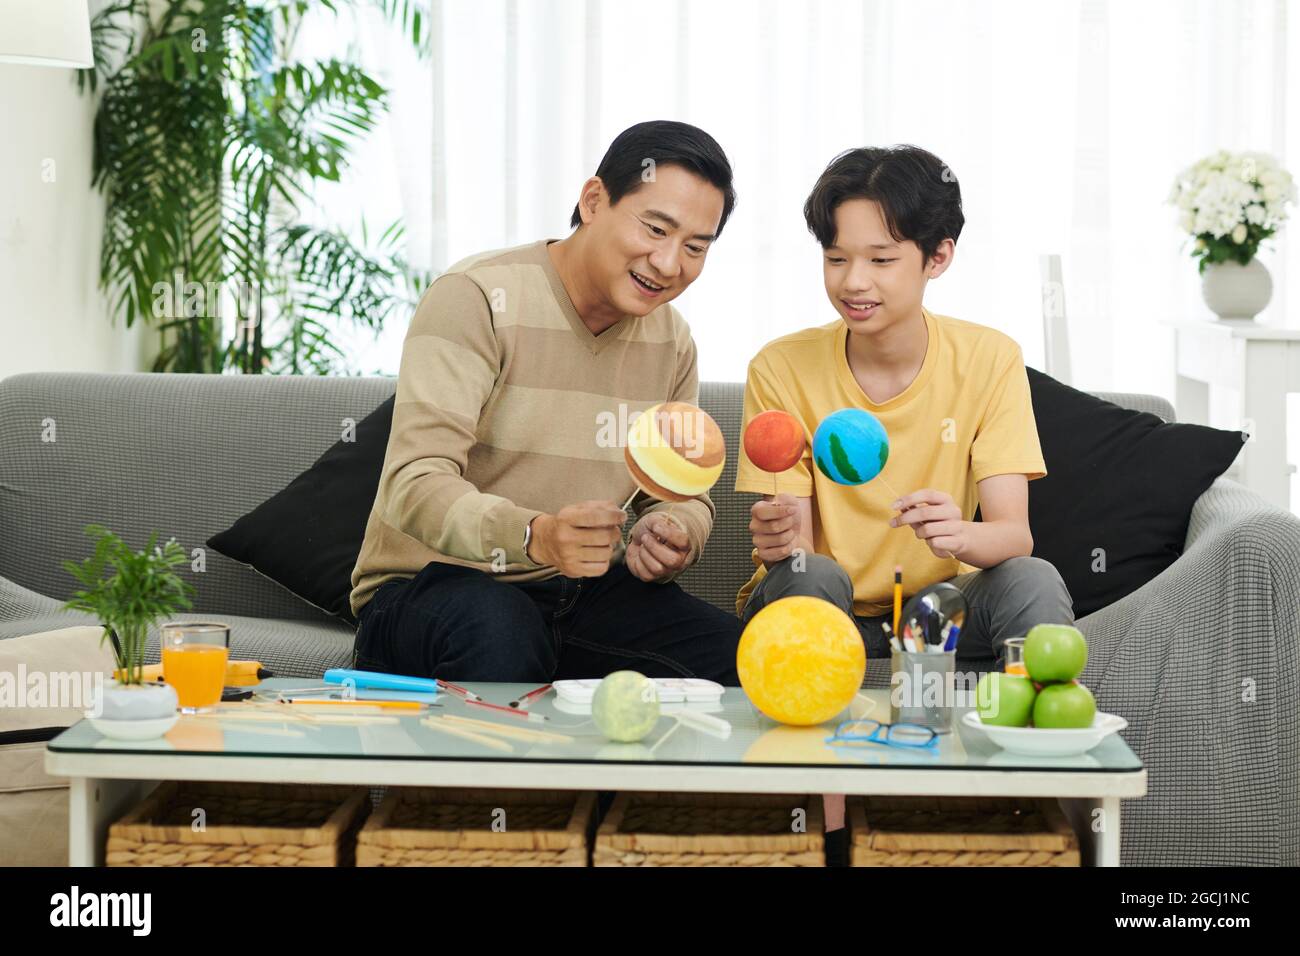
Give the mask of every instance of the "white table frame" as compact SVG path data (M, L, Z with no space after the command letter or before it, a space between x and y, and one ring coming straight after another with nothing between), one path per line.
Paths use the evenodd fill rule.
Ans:
M711 764L544 762L533 760L472 760L242 756L92 752L46 752L46 771L70 778L69 851L71 866L102 865L108 826L161 780L338 784L373 786L435 786L543 789L763 793L840 793L853 795L978 796L1057 798L1078 836L1084 865L1118 866L1120 861L1120 799L1144 797L1147 789L1147 770L1102 772L799 766L783 767Z
M1227 323L1216 320L1174 322L1176 359L1176 410L1179 421L1210 425L1211 388L1222 387L1237 391L1239 421L1232 425L1251 434L1233 470L1238 481L1289 512L1292 467L1287 463L1287 394L1300 391L1300 330L1245 323Z

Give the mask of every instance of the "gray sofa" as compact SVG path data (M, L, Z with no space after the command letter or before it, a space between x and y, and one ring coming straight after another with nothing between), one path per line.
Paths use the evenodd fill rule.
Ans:
M153 529L200 553L205 569L189 575L198 590L195 610L231 621L234 654L262 661L279 675L310 677L349 663L353 631L247 568L205 548L207 538L283 487L338 438L343 418L360 420L394 391L394 379L43 373L12 376L0 382L0 639L93 621L58 609L74 584L59 562L89 553L83 525L103 522L138 547ZM1300 520L1222 477L1195 503L1182 558L1135 593L1079 621L1091 649L1084 677L1102 709L1128 718L1125 738L1149 768L1149 796L1125 803L1123 861L1131 865L1300 863ZM702 561L681 579L691 591L729 611L749 569L748 507L753 497L733 493L734 457L715 490L719 519ZM742 397L740 384L704 384L701 401L737 448ZM1150 395L1101 394L1113 402L1173 419L1170 403ZM870 661L867 685L888 687L888 661ZM1133 494L1159 495L1158 488L1133 488Z

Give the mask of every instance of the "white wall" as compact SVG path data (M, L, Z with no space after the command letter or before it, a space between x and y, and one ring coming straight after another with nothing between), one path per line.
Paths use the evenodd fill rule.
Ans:
M94 105L91 97L77 92L73 70L0 63L0 377L27 371L136 371L146 369L156 350L152 334L145 333L139 323L129 330L109 321L105 297L98 288L98 261L103 214L103 199L90 188Z

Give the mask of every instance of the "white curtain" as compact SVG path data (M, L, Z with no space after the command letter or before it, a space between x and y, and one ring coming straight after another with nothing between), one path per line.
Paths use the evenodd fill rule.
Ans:
M331 210L362 209L373 222L403 210L417 260L436 270L472 252L563 235L579 189L616 133L639 120L668 117L697 124L719 139L735 167L739 204L697 283L677 301L696 335L703 379L742 380L749 357L774 336L836 318L822 288L819 250L803 224L801 206L818 173L835 153L852 146L911 142L934 152L953 169L961 184L967 221L952 269L930 284L925 303L935 311L999 328L1020 341L1028 364L1042 366L1043 352L1038 256L1062 254L1076 386L1173 394L1173 346L1166 320L1208 316L1173 208L1163 204L1177 171L1218 148L1268 150L1299 175L1300 121L1286 122L1300 107L1297 71L1287 69L1288 54L1300 52L1300 19L1283 0L1116 2L1101 0L993 2L682 0L650 6L618 0L444 0L432 3L435 48L423 64L391 30L371 21L350 39L395 89L394 113L363 151L348 181L321 198ZM1275 293L1262 320L1283 325L1300 247L1284 230L1260 255L1274 277ZM396 372L403 329L397 322L376 342L357 342L358 368Z

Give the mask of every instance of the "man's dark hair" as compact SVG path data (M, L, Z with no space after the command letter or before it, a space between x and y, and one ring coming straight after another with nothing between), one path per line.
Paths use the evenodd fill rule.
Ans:
M943 239L950 238L956 243L964 224L959 185L951 170L933 154L916 146L904 144L890 147L850 149L836 156L819 177L804 206L804 215L809 229L824 249L836 243L835 210L845 201L862 198L879 202L892 238L896 241L913 240L923 253L923 262L928 262Z
M654 168L671 165L680 166L708 181L722 192L724 199L723 210L716 232L720 235L736 203L732 169L727 156L713 137L697 127L681 122L661 120L639 123L621 132L609 146L595 173L602 181L613 205L626 195L640 188L646 160L653 160ZM575 228L583 222L576 203L571 218L571 226Z

